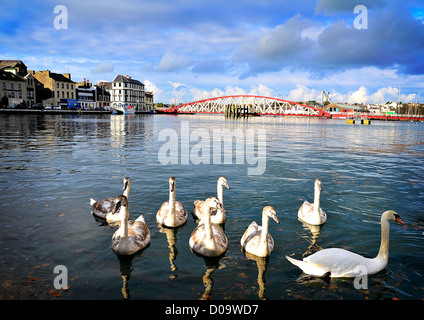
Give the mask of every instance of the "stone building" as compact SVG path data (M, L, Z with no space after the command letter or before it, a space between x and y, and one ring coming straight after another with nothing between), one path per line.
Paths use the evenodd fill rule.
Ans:
M57 73L54 73L49 70L42 71L29 71L45 88L51 90L51 99L44 105L58 105L61 103L68 103L70 99L74 105L76 98L76 88L75 83L71 79L71 75L68 73L61 74Z

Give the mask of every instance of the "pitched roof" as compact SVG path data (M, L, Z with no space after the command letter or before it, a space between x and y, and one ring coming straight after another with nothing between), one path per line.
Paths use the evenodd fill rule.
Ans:
M66 77L62 74L61 74L50 72L50 78L51 78L56 81L64 82L75 83L75 82Z
M136 84L141 85L143 85L144 84L139 81L131 78L126 77L122 75L117 75L113 81L111 82L123 82Z
M0 70L6 68L14 68L18 66L19 65L26 65L21 61L23 60L0 60Z
M25 82L25 80L21 77L10 72L5 72L7 71L0 70L0 80L18 81Z

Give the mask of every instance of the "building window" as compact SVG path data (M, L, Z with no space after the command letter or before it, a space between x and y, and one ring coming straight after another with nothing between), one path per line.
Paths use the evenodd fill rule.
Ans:
M57 88L59 88L59 83L57 83Z
M62 83L62 89L64 89L64 83Z
M3 82L3 89L6 89L6 82Z
M67 83L67 89L69 89L69 83Z
M12 91L14 88L14 84L15 83L11 82L11 87Z
M21 90L22 88L20 82L18 85L18 89Z

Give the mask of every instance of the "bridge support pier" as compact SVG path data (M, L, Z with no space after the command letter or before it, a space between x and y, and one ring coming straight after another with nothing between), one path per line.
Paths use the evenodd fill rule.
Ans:
M246 106L237 106L233 104L234 105L226 105L225 108L225 117L234 117L232 118L248 117L249 115L249 108Z

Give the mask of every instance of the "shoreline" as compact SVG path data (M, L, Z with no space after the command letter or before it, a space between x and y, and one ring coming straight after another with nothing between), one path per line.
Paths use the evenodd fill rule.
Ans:
M36 110L30 109L0 109L0 114L47 114L51 115L52 114L71 114L75 115L84 114L112 114L112 111L108 111L88 110L40 110L34 109ZM152 114L151 112L141 111L136 111L135 114Z
M59 115L67 114L71 115L92 114L97 114L101 115L106 114L112 114L111 111L84 110L43 110L21 109L0 109L0 114L38 114ZM420 116L394 115L393 116L367 115L366 119L376 121L386 121L419 122L424 122L424 117ZM136 111L135 114L159 114L178 115L178 113L164 112L159 109L159 112L151 113L153 112L140 111ZM345 120L351 115L345 114L347 115L334 115L331 117L321 117L328 119ZM259 116L291 116L296 117L296 115L283 115L265 114ZM186 114L197 114L195 113L183 113ZM357 119L360 120L360 118L366 118L361 117ZM315 117L313 116L306 116L309 117Z

